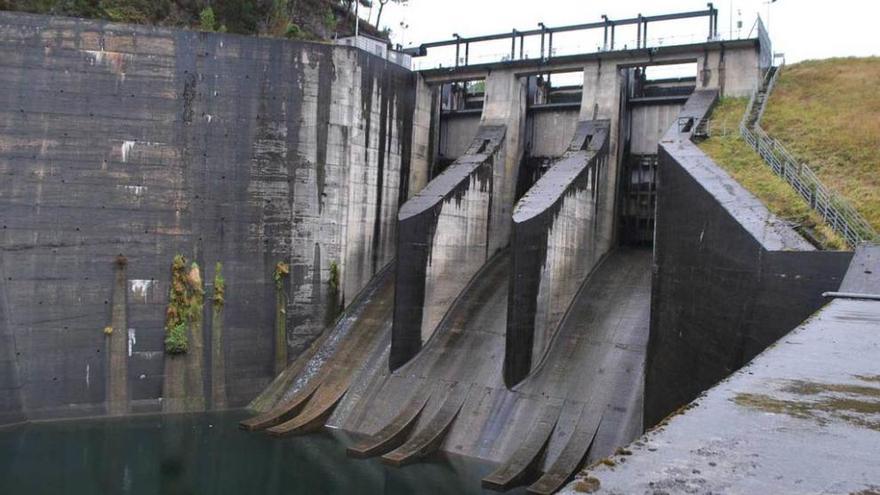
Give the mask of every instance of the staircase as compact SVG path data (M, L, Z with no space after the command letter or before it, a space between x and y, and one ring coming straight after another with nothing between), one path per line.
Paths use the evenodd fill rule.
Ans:
M766 104L766 100L775 81L774 77L779 67L773 66L768 69L760 86L754 96L754 100L750 108L746 122L747 127L751 129L760 119L764 111Z

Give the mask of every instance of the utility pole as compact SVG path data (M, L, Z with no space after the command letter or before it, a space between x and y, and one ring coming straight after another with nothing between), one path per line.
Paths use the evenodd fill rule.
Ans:
M776 2L776 0L767 0L764 2L767 6L767 13L766 11L767 19L766 28L769 32L770 26L770 17L771 7L770 9L771 4Z
M733 38L732 32L733 24L733 0L730 0L729 5L728 16L729 14L729 27L728 38L731 39Z
M355 7L356 5L355 14L356 19L355 24L355 46L358 46L359 26L359 6L360 2L359 0L355 0Z

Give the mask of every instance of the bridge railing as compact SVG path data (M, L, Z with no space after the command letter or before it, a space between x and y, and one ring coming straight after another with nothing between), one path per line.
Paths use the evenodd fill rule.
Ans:
M878 239L876 231L848 201L825 186L808 164L799 161L778 141L767 134L761 127L759 123L765 109L769 95L777 80L782 68L780 65L761 85L752 96L739 127L740 134L775 173L793 187L836 233L838 233L852 248L862 242ZM754 113L754 121L750 127L749 122ZM763 101L758 103L759 97L763 92ZM754 108L757 103L760 107Z
M692 40L692 42L714 41L720 38L718 28L718 11L710 2L706 10L646 16L640 14L636 17L623 19L611 19L603 14L602 21L591 23L553 27L539 23L539 29L525 30L521 31L514 28L511 32L465 38L454 34L452 39L422 44L416 47L404 49L404 52L414 57L422 57L428 55L428 49L444 47L454 48L455 58L452 67L466 66L475 63L522 60L547 60L558 55L559 41L560 36L566 33L581 32L601 32L601 38L597 35L595 44L584 45L586 52L592 52L595 45L599 51L611 51L619 48L623 45L617 32L618 27L635 26L637 31L634 46L630 45L631 40L627 40L625 48L634 49L644 49L649 47L648 27L663 22L708 17L708 34ZM491 61L486 54L470 53L474 45L494 42L495 47ZM672 40L679 35L652 38L655 44L661 45L666 41ZM526 51L526 39L530 41L540 41L539 47L533 46L531 53ZM509 40L509 50L504 49L504 53L498 53L499 42L503 43ZM534 57L535 50L539 52L539 57ZM554 48L554 34L557 42ZM585 53L581 48L577 53Z

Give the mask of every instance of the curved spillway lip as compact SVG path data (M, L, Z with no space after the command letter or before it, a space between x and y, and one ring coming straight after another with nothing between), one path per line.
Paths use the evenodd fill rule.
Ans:
M516 205L513 214L513 220L515 224L527 222L552 208L564 195L569 187L588 166L604 145L608 138L609 132L609 121L605 120L580 122L568 151L552 165L548 171L526 192Z
M295 387L311 362L315 359L319 359L318 355L326 349L331 349L326 353L327 357L334 355L340 342L349 336L350 329L363 312L365 304L369 303L385 282L394 275L397 260L396 256L376 272L361 290L357 292L351 301L331 325L325 326L318 338L301 354L302 362L298 358L293 361L262 390L245 408L249 410L256 409L253 405L267 393L269 398L277 391L276 400L270 401L273 405L255 416L267 413L283 402L285 396L292 397L296 392L290 393L291 389ZM326 363L326 358L310 376L299 383L298 391L307 387ZM284 383L275 384L286 371L299 362L299 369L286 380L286 388ZM270 391L274 386L279 388Z
M432 180L418 193L402 205L398 214L398 221L402 221L416 216L431 209L446 198L458 187L480 166L485 163L488 158L497 152L502 143L506 133L506 126L500 125L482 125L479 129L466 154L459 158L443 172Z

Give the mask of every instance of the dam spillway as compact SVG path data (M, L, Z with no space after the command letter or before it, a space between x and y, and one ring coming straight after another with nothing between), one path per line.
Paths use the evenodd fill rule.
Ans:
M732 180L694 146L718 97L752 95L773 63L763 23L754 39L724 40L717 37L717 10L564 27L557 31L605 30L605 45L597 52L555 56L542 45L553 29L509 35L521 55L500 60L413 71L352 47L0 13L0 44L11 88L0 107L6 118L0 132L0 197L4 203L0 293L0 422L249 408L253 415L235 417L247 434L289 442L331 431L352 458L370 458L365 480L390 467L435 462L439 453L486 462L467 481L498 491L526 487L534 493L554 493L582 467L605 458L742 366L825 304L821 293L838 290L853 253L819 251ZM647 46L648 23L706 17L711 25L707 41L685 45ZM169 316L181 311L189 348L181 354L168 352ZM640 39L635 48L615 45L613 29L637 25ZM523 36L541 36L541 57L529 58L523 51ZM419 46L410 56L431 48L484 42L460 39ZM668 78L651 76L656 67L680 67L687 75Z

